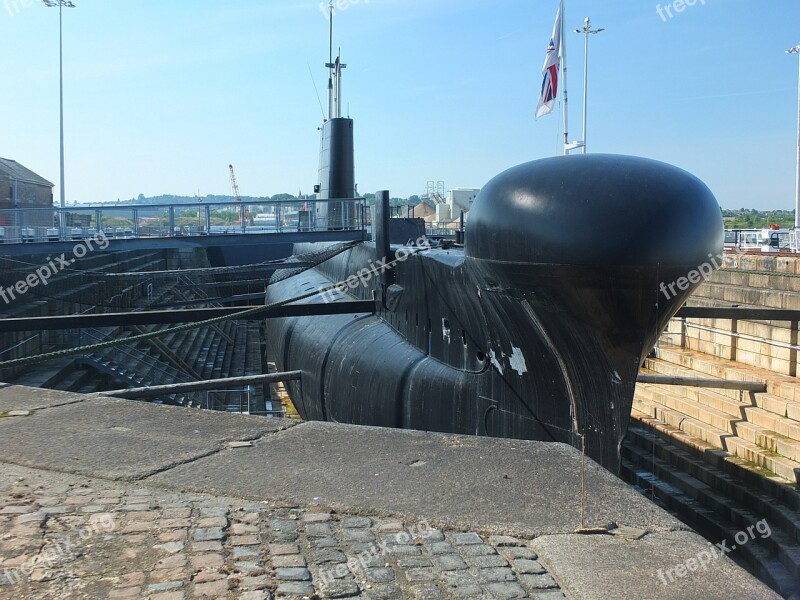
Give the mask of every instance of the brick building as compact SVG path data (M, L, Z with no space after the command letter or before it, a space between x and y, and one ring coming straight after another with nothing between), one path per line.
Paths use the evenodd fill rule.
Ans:
M0 158L0 226L52 227L54 222L53 203L53 190L54 184L50 182L13 160ZM39 210L26 210L21 213L6 212L9 209L41 209Z

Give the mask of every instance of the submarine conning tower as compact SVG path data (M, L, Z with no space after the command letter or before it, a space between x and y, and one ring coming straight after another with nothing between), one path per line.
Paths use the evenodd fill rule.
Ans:
M334 118L326 121L322 126L319 174L319 182L317 198L321 200L352 199L355 195L354 152L353 120L348 118ZM352 213L353 205L349 202L319 202L316 216L318 225L332 229L351 229L355 217Z
M330 29L330 57L326 66L329 70L328 94L328 116L321 129L321 139L318 183L315 187L315 192L319 200L351 199L355 197L354 151L353 120L349 118L342 118L341 111L342 70L348 66L341 62L341 55L333 59L333 9L331 4L329 17ZM352 228L356 219L352 202L324 202L317 204L316 216L317 226L335 230Z

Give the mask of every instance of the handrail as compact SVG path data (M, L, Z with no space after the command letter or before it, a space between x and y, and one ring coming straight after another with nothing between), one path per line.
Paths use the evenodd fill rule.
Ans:
M237 202L233 200L220 202L203 202L148 204L119 204L77 205L65 207L38 207L10 209L2 209L3 212L17 211L22 212L40 211L57 212L69 212L107 210L121 211L135 209L139 210L146 209L165 208L188 209L207 206L214 208L220 207L257 206L314 203L324 204L341 202L366 203L367 199L363 196L354 198L332 199L321 199L271 200L254 200Z
M758 393L765 393L767 390L767 385L762 382L727 380L705 378L695 378L677 377L658 375L640 374L637 379L637 383L664 385L670 385L692 387L698 387L748 391Z
M680 318L707 318L741 320L760 320L765 321L769 320L780 321L800 321L800 310L786 309L771 309L740 307L714 307L684 306L676 313L675 317Z
M0 243L24 243L70 241L76 243L102 234L109 239L136 239L141 238L283 232L288 231L356 231L366 229L368 220L367 199L362 197L338 199L320 199L262 200L149 204L118 204L59 207L40 207L0 209ZM318 214L318 207L338 205L348 207L346 220L329 223L323 214Z
M758 337L718 328L691 323L686 322L685 325L688 328L692 328L713 333L718 333L722 335L734 337L740 339L762 343L773 346L791 350L800 350L800 346L774 340Z
M730 351L729 356L730 360L736 360L738 349L738 340L744 340L789 351L788 362L788 374L793 377L797 375L799 363L800 349L798 342L798 328L800 328L800 310L706 307L685 307L675 315L680 324L680 332L664 332L664 335L676 334L680 336L679 346L683 348L687 347L688 330L693 329L707 332L729 338ZM749 321L788 321L791 326L785 328L790 334L791 343L776 340L761 336L744 334L738 331L738 320ZM712 318L732 321L729 329L704 325L688 321L691 318Z
M100 392L95 395L133 399L145 397L155 397L163 395L208 390L219 390L221 386L259 384L301 380L302 371L290 371L277 373L209 380L150 387L144 388L124 389Z

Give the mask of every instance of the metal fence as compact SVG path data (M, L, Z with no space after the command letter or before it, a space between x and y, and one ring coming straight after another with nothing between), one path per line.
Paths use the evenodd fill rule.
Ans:
M279 401L271 398L264 401L256 401L255 396L256 389L249 385L243 388L211 390L206 392L205 401L200 405L203 409L252 415L285 418L286 414Z
M0 243L29 243L53 241L76 241L102 235L110 239L121 239L235 234L278 233L301 231L362 230L369 228L370 218L366 198L277 202L206 203L188 204L76 206L63 209L56 208L38 209L14 209L0 210Z

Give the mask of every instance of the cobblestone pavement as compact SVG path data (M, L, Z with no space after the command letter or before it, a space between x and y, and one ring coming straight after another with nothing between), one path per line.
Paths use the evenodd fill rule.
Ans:
M0 479L0 599L88 598L174 600L194 598L239 598L245 600L280 598L364 598L372 600L415 599L512 599L557 600L565 597L523 539L433 529L425 522L414 523L360 515L332 514L319 509L272 503L258 503L193 494L180 494L99 480L94 480L16 469L27 476Z

